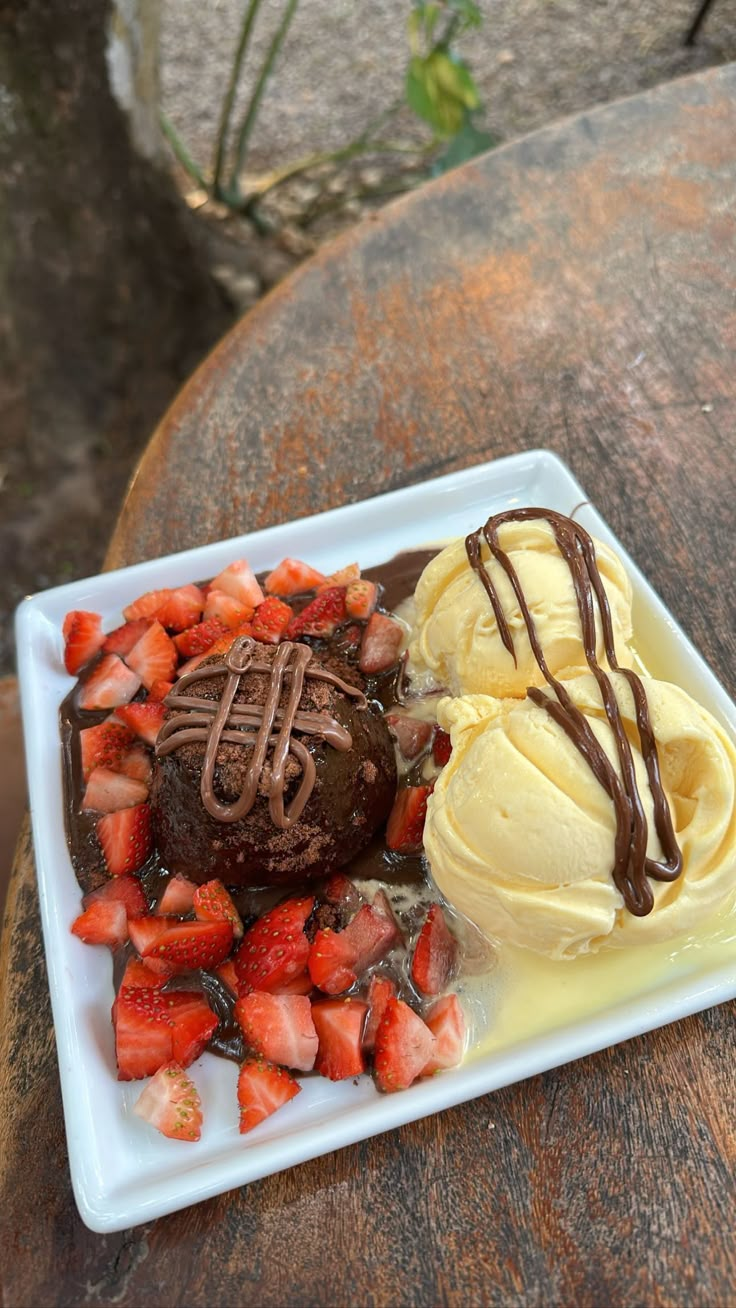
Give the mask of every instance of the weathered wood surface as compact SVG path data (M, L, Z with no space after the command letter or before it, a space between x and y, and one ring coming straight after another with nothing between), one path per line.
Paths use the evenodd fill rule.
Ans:
M149 445L110 548L111 566L298 516L520 449L545 445L562 455L733 694L736 689L735 509L736 67L680 82L537 133L396 204L319 255L236 328L188 385ZM6 1171L0 1218L0 1262L5 1304L266 1305L687 1304L722 1306L736 1301L734 1206L736 1065L730 1005L135 1230L102 1238L85 1231L74 1209L68 1175L28 834L20 844L5 926L2 981L0 1154Z

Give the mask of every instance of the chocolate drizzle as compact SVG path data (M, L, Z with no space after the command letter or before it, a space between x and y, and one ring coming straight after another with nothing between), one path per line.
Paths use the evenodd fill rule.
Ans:
M205 743L200 788L202 803L211 816L224 823L235 823L251 812L266 771L268 775L269 814L276 828L287 830L298 820L315 786L316 768L311 752L293 732L322 739L335 749L344 753L352 748L352 735L327 712L299 711L305 677L314 678L332 685L355 700L358 709L368 706L364 694L327 669L312 665L312 650L307 645L285 641L278 648L272 663L257 659L258 644L249 637L236 638L222 663L205 665L181 677L164 701L168 708L182 710L164 722L156 741L156 753L160 758L191 742ZM252 748L242 792L235 803L223 804L215 794L213 779L218 750L222 742ZM233 703L245 673L265 673L270 679L265 704ZM197 681L224 676L225 680L219 702L183 693ZM301 782L287 808L284 804L287 759L290 753L301 766ZM286 688L289 692L284 708L279 705Z
M676 840L669 805L662 785L657 750L645 690L641 679L632 670L620 667L616 656L610 607L596 560L593 540L580 525L553 510L526 508L505 511L489 518L484 527L466 537L467 558L483 585L491 603L502 642L516 662L513 638L496 589L482 561L482 539L507 575L523 617L534 657L555 698L538 688L527 688L528 698L545 709L570 738L614 803L616 829L613 877L628 910L636 916L646 916L653 908L653 894L646 877L670 883L680 875L683 865L682 854ZM570 569L580 617L586 662L597 682L608 722L615 738L621 774L620 778L586 719L565 688L550 672L517 572L498 542L498 530L506 523L544 519L550 526L561 554ZM633 757L612 680L597 662L596 599L601 619L604 647L609 666L627 679L633 694L641 753L646 767L653 801L655 825L665 857L660 862L646 857L648 826L636 779Z

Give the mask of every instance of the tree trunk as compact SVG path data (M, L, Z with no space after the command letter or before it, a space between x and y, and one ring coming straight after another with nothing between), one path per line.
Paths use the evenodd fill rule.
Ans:
M133 460L180 383L229 322L232 314L211 276L190 215L162 165L158 130L156 46L159 0L0 0L0 559L0 609L7 609L28 589L97 570ZM9 625L0 612L0 633Z

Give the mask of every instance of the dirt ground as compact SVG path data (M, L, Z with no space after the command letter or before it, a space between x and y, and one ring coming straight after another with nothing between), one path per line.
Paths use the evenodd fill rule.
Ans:
M707 66L736 59L736 0L716 0L696 47L687 50L681 41L697 4L692 0L480 0L486 21L464 49L482 93L487 127L502 143L555 119ZM256 173L346 143L401 94L406 57L405 23L410 0L303 0L268 89L254 136L249 169ZM24 593L96 572L133 464L150 433L132 421L116 441L83 450L63 485L51 484L40 467L24 473L23 422L10 406L0 435L0 522L12 523L17 549L0 570L0 672L10 670L13 660L11 612ZM327 180L332 202L328 214L314 214L315 186L309 178L295 182L272 212L274 231L259 238L239 220L225 217L213 205L198 206L193 183L179 170L181 187L207 235L213 269L241 312L251 306L265 290L342 225L358 220L369 203L359 192L372 189L390 191L407 180L400 155L388 160L368 160L331 173ZM211 159L215 126L231 58L243 0L164 0L162 63L163 106L194 156L207 168ZM282 0L268 0L255 54L262 52L282 8ZM392 137L407 142L418 139L416 123L404 112L392 127ZM125 353L126 342L114 339L101 345ZM136 375L130 371L130 392L135 393ZM105 510L89 514L91 502Z

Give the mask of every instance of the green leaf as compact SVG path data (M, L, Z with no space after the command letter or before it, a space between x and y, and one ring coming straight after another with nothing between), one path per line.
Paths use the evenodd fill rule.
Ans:
M432 165L432 176L438 176L466 162L477 155L497 145L496 138L486 131L477 127L468 114L463 125L449 143L446 150Z
M471 111L480 107L480 98L476 84L466 65L456 56L442 50L436 50L429 56L437 80L445 95L455 100L467 110Z
M410 60L407 76L406 94L408 102L413 111L430 125L442 140L452 137L461 129L467 111L477 108L480 102L476 86L466 67L442 50L435 50L425 57L415 56Z

